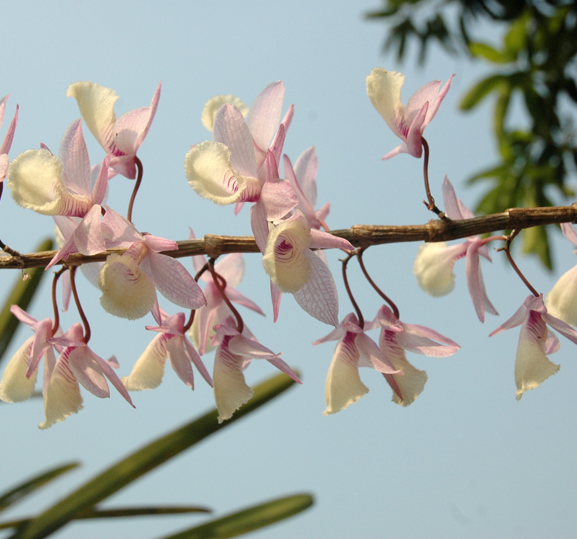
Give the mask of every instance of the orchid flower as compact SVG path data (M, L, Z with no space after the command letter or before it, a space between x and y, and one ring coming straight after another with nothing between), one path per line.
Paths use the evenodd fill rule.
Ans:
M117 119L114 112L114 105L119 96L112 90L91 82L77 82L70 85L66 94L76 99L82 116L93 135L102 147L111 157L110 166L129 179L134 179L136 175L135 163L137 150L146 138L157 109L161 90L161 82L157 87L149 107L143 107L129 111Z
M204 142L192 147L185 157L185 173L191 187L201 196L221 205L226 205L234 203L254 202L258 201L264 180L263 166L270 148L278 162L284 141L285 133L291 123L293 107L291 106L273 140L273 136L279 123L284 93L284 85L279 81L267 86L255 100L245 121L245 114L234 105L239 103L231 96L214 98L205 107L206 115L203 111L203 123L213 129L213 140ZM212 118L212 112L218 103L223 103ZM241 207L237 206L237 213Z
M38 365L42 357L46 357L46 365L55 364L55 358L53 348L47 341L52 335L53 321L49 318L39 321L27 313L17 305L12 305L10 309L19 321L31 327L35 334L25 341L9 362L0 381L0 400L8 402L20 402L26 400L32 395L36 381Z
M118 368L118 363L114 355L108 360L102 359L89 348L84 340L82 326L76 322L63 336L50 338L47 342L54 345L59 345L63 347L59 357L55 364L48 364L48 370L44 393L46 421L38 426L42 429L49 428L55 423L63 420L82 409L82 398L80 391L79 384L91 393L100 398L107 398L111 396L106 377L130 405L134 407L131 398L118 376L114 373L113 368Z
M573 326L577 326L577 267L576 265L561 277L550 292L546 295L545 302L549 313L554 316ZM577 246L577 235L571 223L563 223L561 226L563 233L568 240ZM577 253L577 250L573 252Z
M67 240L48 265L47 269L76 251L86 255L98 254L106 249L100 229L101 205L105 196L107 187L109 158L105 158L93 186L91 180L91 171L87 148L82 133L81 120L76 120L67 129L61 141L58 158L44 146L40 149L26 151L13 160L8 175L8 185L11 189L13 199L21 206L45 215L73 217L81 218Z
M448 246L447 242L425 243L420 246L414 265L413 270L419 285L424 291L435 297L446 295L453 290L455 278L453 271L454 262L466 256L466 275L468 288L478 317L484 323L485 311L495 315L499 314L487 297L480 265L479 254L491 262L487 247L478 235L466 238L462 244ZM474 217L473 213L457 198L453 187L446 176L442 186L446 215L453 220L469 219Z
M220 323L228 316L232 314L215 284L210 272L204 272L200 278L206 283L203 292L206 299L206 305L197 310L189 334L197 346L200 356L212 349L209 340L214 325ZM215 272L225 280L226 284L224 292L229 300L248 308L264 316L263 312L258 305L235 289L239 285L245 274L245 265L242 253L232 253L219 260L214 266ZM200 271L204 266L206 262L204 255L197 255L192 257L195 270ZM191 239L195 238L191 230Z
M318 161L315 147L312 146L300 155L295 164L294 170L290 159L285 155L283 156L284 160L285 173L299 201L297 208L304 214L312 228L320 229L322 224L328 215L330 210L330 203L328 202L317 211L313 210L317 203L317 195L316 176L318 168Z
M7 175L9 163L8 151L10 151L14 136L18 120L19 108L17 104L15 114L11 122L4 139L0 147L0 182L3 182ZM6 103L9 97L9 95L0 99L0 128L2 124L4 117Z
M100 301L106 311L116 316L131 319L141 318L152 309L156 301L156 289L172 303L187 309L197 309L207 303L196 281L179 261L160 253L164 251L178 250L178 245L174 241L146 234L140 234L129 221L108 207L101 225L107 247L129 247L123 255L111 254L98 274L98 284L103 294Z
M348 241L318 230L312 229L304 215L298 209L290 218L280 221L269 233L263 260L263 266L275 287L281 292L292 293L300 307L315 318L327 324L338 325L338 298L335 283L328 267L311 249L338 248L348 250L355 249Z
M366 80L368 97L373 105L396 136L401 139L403 143L385 155L382 160L388 159L400 153L408 153L415 157L420 158L422 154L422 135L425 128L435 116L442 101L448 92L453 76L447 82L439 92L441 81L437 80L429 82L414 93L409 100L406 106L401 102L401 88L404 82L405 78L401 73L388 71L382 68L374 68Z
M365 334L365 330L374 328L370 324L361 329L357 317L351 312L342 321L337 328L324 337L312 343L316 345L333 340L338 341L328 373L327 377L325 393L327 407L323 415L336 413L354 403L364 396L369 390L361 381L358 371L359 367L371 367L386 376L403 375L403 371L395 367L372 339Z
M280 354L276 354L256 341L245 325L243 335L237 330L231 317L227 317L221 324L215 327L216 337L219 344L216 351L213 375L215 400L219 414L218 419L219 423L232 417L235 411L252 398L254 392L246 383L243 371L253 359L261 359L266 360L298 383L302 383L296 373L280 358Z
M393 366L403 372L403 377L392 374L383 374L393 390L393 401L402 406L409 406L423 390L428 377L425 372L417 369L406 360L405 351L436 357L446 357L454 354L460 347L457 343L433 330L424 326L402 323L388 307L383 305L379 310L375 321L382 327L379 342L380 349Z
M146 326L147 330L159 333L151 342L135 364L130 375L121 379L128 391L137 391L151 389L158 387L162 381L166 359L168 358L173 369L181 380L190 388L194 390L194 379L192 365L193 363L207 383L212 387L212 380L198 353L185 335L185 314L180 312L170 317L158 307L157 302L152 312L159 326Z
M516 400L520 399L525 391L535 389L544 381L559 370L559 366L552 363L546 356L559 350L560 346L559 340L553 332L547 329L547 325L553 328L577 345L577 331L561 320L548 313L542 294L537 297L529 296L512 317L501 325L489 335L492 336L511 328L521 325L521 329L515 362Z

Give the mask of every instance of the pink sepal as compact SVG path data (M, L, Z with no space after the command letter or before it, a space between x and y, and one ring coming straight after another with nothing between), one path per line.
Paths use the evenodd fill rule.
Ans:
M263 89L257 97L251 106L247 120L249 129L257 147L265 153L268 148L269 144L276 129L279 124L285 89L282 81L277 81L270 84Z

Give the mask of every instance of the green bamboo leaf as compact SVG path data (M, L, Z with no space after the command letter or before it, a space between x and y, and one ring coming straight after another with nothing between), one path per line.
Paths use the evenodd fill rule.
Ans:
M102 510L95 508L84 511L76 516L74 520L96 519L103 518L119 518L147 516L168 515L198 513L211 513L210 509L198 506L155 506L151 507L137 507L133 508L129 507ZM0 529L20 528L22 529L32 521L32 517L10 521L0 522Z
M484 58L493 63L503 64L512 62L515 58L507 52L499 51L487 44L478 42L471 42L467 45L472 56Z
M18 279L3 308L0 314L0 360L11 341L19 324L18 320L10 311L11 305L15 304L19 305L22 309L26 310L40 282L42 277L45 273L44 268L34 268L28 271L29 278L25 281L19 274ZM51 250L53 243L49 238L38 246L37 251L44 251Z
M460 106L461 110L471 110L491 92L500 86L508 82L508 77L500 74L495 74L484 79L479 82L472 88L466 94L461 101Z
M254 396L248 403L239 409L231 419L219 424L217 420L218 412L215 408L203 416L145 446L102 473L48 509L36 518L20 533L15 534L12 538L27 539L39 539L49 535L71 521L81 512L91 508L145 474L212 434L232 424L282 393L292 386L295 382L283 373L265 381L254 388Z
M76 462L72 462L52 469L37 476L21 484L10 490L0 494L0 512L1 512L20 500L59 476L80 465Z
M163 539L225 539L238 536L256 530L292 516L310 507L313 503L313 496L306 494L301 494L282 498L246 509L209 522L197 527L172 535L164 537Z
M552 270L553 268L548 236L546 226L539 226L537 227L529 228L523 230L523 245L522 252L528 254L536 254L547 269Z

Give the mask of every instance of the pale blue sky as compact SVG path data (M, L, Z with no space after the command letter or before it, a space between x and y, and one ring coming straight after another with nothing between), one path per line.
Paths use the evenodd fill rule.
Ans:
M257 255L247 255L247 274L239 289L266 310L266 319L247 313L245 321L261 341L302 372L305 384L116 495L110 505L162 504L207 504L220 514L287 493L312 491L317 505L300 516L253 535L264 539L499 538L573 537L577 526L574 412L576 407L577 351L566 339L552 361L562 364L562 371L517 403L513 375L517 329L488 339L487 335L516 310L528 294L498 254L483 267L488 294L501 314L479 324L466 288L463 263L457 264L455 292L442 299L429 298L418 287L411 271L417 244L370 248L364 259L373 277L398 303L403 321L430 326L463 345L452 358L408 357L430 377L424 393L406 410L390 402L392 392L377 372L365 370L360 374L371 393L336 416L323 417L325 377L335 345L309 345L331 329L307 316L288 295L283 298L279 323L273 326L268 281ZM472 207L478 193L464 186L466 177L495 160L488 103L469 116L456 111L460 97L482 73L482 66L449 59L437 50L423 70L398 65L380 54L384 31L382 24L364 22L361 14L380 5L378 0L346 1L215 2L76 2L23 2L3 6L4 57L0 95L11 93L6 118L19 102L20 120L11 156L43 143L55 150L66 127L79 116L75 101L65 95L69 83L88 79L118 91L117 113L148 105L159 81L164 82L157 117L139 153L146 170L134 213L135 226L159 236L186 240L190 225L199 237L207 233L250 234L247 210L235 218L232 207L218 207L196 196L185 180L182 161L189 146L211 137L200 122L201 107L212 95L233 93L249 104L268 83L282 78L286 87L285 109L294 102L295 114L284 150L293 160L313 143L319 153L319 202L331 201L330 227L336 229L358 224L422 224L431 217L423 207L422 162L404 154L384 163L379 158L399 143L372 107L365 93L365 78L375 66L403 70L407 77L403 99L429 80L455 77L452 88L426 135L431 149L430 175L434 192L440 200L440 182L447 173L464 202ZM1 406L0 486L5 487L58 463L80 459L85 465L9 514L15 516L37 511L133 449L191 419L213 405L212 391L199 379L194 394L168 369L160 389L133 395L136 411L115 394L105 402L85 393L85 410L45 432L36 429L43 416L41 401ZM80 292L92 324L94 350L102 356L117 355L124 376L152 337L144 328L153 318L132 322L110 318L98 305L99 292L83 281ZM154 538L202 522L202 517L189 517L72 525L59 532L61 538ZM1 239L25 253L53 229L51 220L16 207L6 190L0 213ZM381 304L352 263L352 283L366 318L372 318ZM547 292L560 274L550 276L530 260L519 260L537 289ZM111 181L109 203L123 212L132 184L121 178ZM40 319L51 315L47 282L29 312ZM576 263L570 243L556 240L560 272ZM246 373L251 383L275 373L269 364L252 366ZM104 153L85 129L92 163L101 161ZM341 284L341 318L352 309ZM22 327L8 355L12 354L29 333ZM341 272L336 253L328 254L335 275ZM14 272L0 275L5 288L16 278ZM62 324L76 322L73 308Z

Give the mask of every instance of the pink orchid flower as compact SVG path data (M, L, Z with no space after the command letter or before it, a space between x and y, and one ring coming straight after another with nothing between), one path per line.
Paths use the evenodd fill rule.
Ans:
M232 314L218 290L210 273L206 270L200 278L205 284L203 291L207 304L196 311L194 321L190 331L190 335L197 346L200 356L212 349L209 340L211 336L211 331L213 326L220 323L228 316ZM244 277L245 265L242 253L233 253L222 258L215 265L215 270L226 282L224 292L229 300L252 310L264 316L263 312L258 305L235 289ZM203 254L192 257L195 270L200 271L207 261ZM195 238L191 230L191 239Z
M137 151L145 139L147 135L156 112L161 92L161 82L157 87L149 107L144 107L132 110L124 114L117 119L114 112L114 105L119 96L112 90L91 82L78 82L70 85L66 94L76 99L83 119L95 138L111 158L110 165L119 173L130 179L134 179L136 175L135 163Z
M156 303L152 312L159 326L146 326L147 330L159 333L151 342L135 364L130 375L121 380L129 391L137 391L151 389L158 387L162 381L166 359L168 358L173 369L181 380L190 388L194 390L194 379L192 365L193 363L207 383L212 387L212 380L198 353L186 336L184 331L185 319L184 313L178 313L169 317Z
M562 276L557 282L553 288L547 295L545 299L545 303L550 314L573 326L577 326L577 264ZM577 234L571 223L563 223L561 226L563 233L570 242L577 246ZM577 253L577 250L573 252Z
M294 190L299 202L297 209L304 214L312 228L319 229L324 226L324 222L330 211L330 203L328 202L318 210L313 210L317 203L317 195L316 176L318 168L318 161L315 147L312 146L300 155L295 164L294 170L288 156L284 154L284 168L286 176Z
M19 108L17 104L15 114L10 124L4 139L0 147L0 182L3 182L7 175L9 163L8 151L10 151L14 136L18 120ZM0 99L0 128L2 125L5 112L5 108L9 95L8 95Z
M219 423L232 417L235 411L252 398L254 392L246 383L243 371L253 359L259 359L266 360L298 383L302 383L296 373L280 358L280 354L276 354L256 341L245 325L242 335L235 327L232 317L228 317L219 325L214 327L219 344L216 351L213 375L215 399L219 414L218 419Z
M131 398L118 376L114 373L113 368L118 368L118 363L114 355L108 360L102 359L89 348L85 342L81 325L76 322L63 336L50 338L48 344L63 346L58 360L54 363L47 362L47 373L45 369L45 422L38 426L42 429L49 428L55 423L63 420L82 409L82 399L79 384L91 393L100 398L107 398L111 395L106 379L107 378L129 404L134 407Z
M559 340L553 332L547 329L547 325L553 328L577 345L577 332L565 322L547 313L542 294L537 297L529 296L511 318L494 330L490 335L491 336L520 325L521 329L515 362L516 400L520 399L525 391L535 389L544 381L559 370L559 366L550 362L546 355L559 351L560 345Z
M46 365L55 364L55 358L53 347L46 341L52 337L53 321L49 318L39 321L27 313L17 305L12 305L10 309L19 321L31 327L35 334L29 338L25 342L10 360L4 372L0 385L0 400L7 402L21 402L28 399L33 394L37 376L37 368L42 356L46 357ZM48 380L45 376L45 386Z
M421 245L414 264L413 271L421 288L430 295L437 297L445 295L453 290L455 278L453 267L457 260L466 257L466 275L468 288L479 320L484 323L485 311L495 315L499 314L487 297L481 269L479 255L491 261L488 249L479 236L470 236L462 243L450 246L446 242L426 243ZM446 214L452 220L472 219L475 215L457 198L453 187L445 175L442 188Z
M395 367L389 359L370 337L365 334L366 330L373 329L374 324L365 324L364 328L360 327L357 317L351 312L342 321L337 328L324 337L312 343L315 345L334 340L338 341L327 376L325 394L327 407L323 415L335 414L356 402L370 390L360 381L358 367L371 367L386 376L403 375L403 371Z
M329 268L311 249L322 249L335 248L349 250L355 249L348 241L311 227L305 216L297 209L292 216L279 222L269 233L263 258L263 267L271 279L272 285L278 290L273 290L273 307L275 307L275 321L277 316L281 292L292 293L300 307L315 318L325 323L338 326L338 297L335 283Z
M76 251L86 255L96 254L105 250L105 244L100 229L101 206L107 190L109 157L105 158L95 182L93 184L88 153L82 132L81 120L76 120L67 129L61 141L58 157L54 156L45 145L40 149L26 151L13 159L8 176L8 185L11 189L13 199L21 206L45 215L72 217L81 218L61 248L46 268L47 269Z
M201 196L221 205L237 203L236 214L245 202L256 202L259 198L265 179L263 166L269 150L273 152L278 163L286 133L292 119L293 107L290 107L278 130L284 94L284 85L279 81L269 85L259 94L250 110L246 122L241 111L233 104L226 102L219 108L214 117L212 141L206 141L192 147L185 157L185 173L191 187Z
M425 128L432 120L436 114L441 103L449 90L453 75L439 92L441 81L437 80L429 82L414 93L409 100L406 106L401 102L401 88L404 82L405 78L401 73L388 71L382 68L374 68L366 80L368 98L393 132L403 143L385 155L382 159L388 159L400 153L408 153L415 157L420 158L422 154L422 135Z
M147 234L140 234L130 222L108 207L106 213L102 220L101 227L107 248L117 247L128 248L123 255L111 254L100 270L98 277L98 285L103 293L101 303L104 309L114 315L130 319L140 318L152 309L156 301L156 290L174 304L187 309L196 309L206 304L205 297L195 280L179 261L160 252L178 250L177 242Z
M427 379L426 372L416 369L406 358L405 351L436 357L445 357L453 355L460 347L457 343L433 330L424 326L402 323L388 307L383 305L379 309L375 322L379 324L381 328L379 346L384 355L395 368L404 372L402 377L392 374L383 374L393 390L393 401L402 406L409 406L423 390Z

